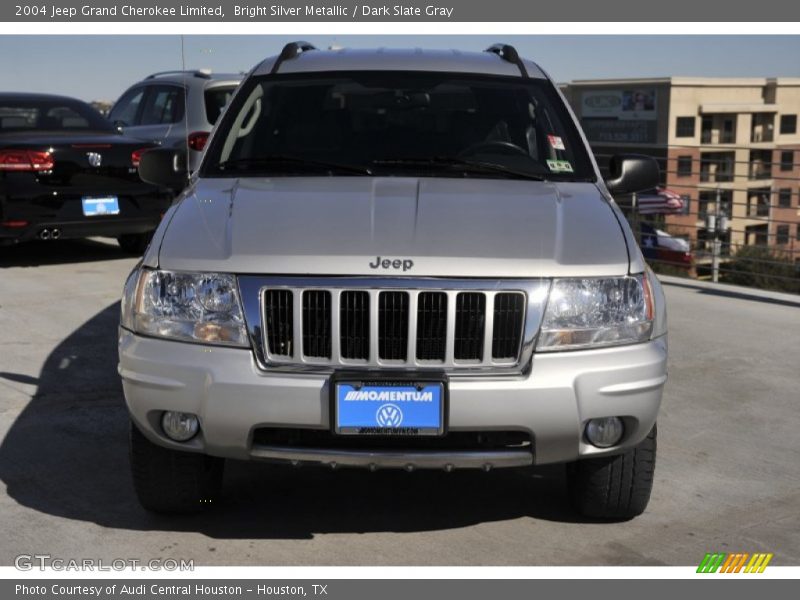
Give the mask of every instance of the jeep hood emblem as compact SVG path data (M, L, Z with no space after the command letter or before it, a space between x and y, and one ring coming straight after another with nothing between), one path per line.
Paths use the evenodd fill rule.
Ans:
M403 272L410 270L414 265L413 260L405 258L395 258L393 259L377 256L374 261L369 263L369 267L373 269L383 268L384 269L393 269L397 270L402 269Z

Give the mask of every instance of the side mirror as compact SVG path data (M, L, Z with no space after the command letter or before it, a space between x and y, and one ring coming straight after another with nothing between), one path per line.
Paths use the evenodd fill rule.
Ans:
M633 154L614 155L609 162L609 177L605 182L609 192L613 195L624 195L648 190L656 187L660 182L660 171L657 161L649 156Z
M114 120L113 125L117 131L122 132L128 125L126 122L119 120Z
M181 191L187 185L188 175L186 152L172 148L156 148L144 152L141 156L139 166L139 176L142 181L159 186Z

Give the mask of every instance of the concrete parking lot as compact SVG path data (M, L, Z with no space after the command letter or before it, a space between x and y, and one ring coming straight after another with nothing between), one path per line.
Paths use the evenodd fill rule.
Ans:
M707 551L775 552L772 565L800 565L800 303L682 285L666 285L670 312L670 374L660 420L656 482L649 509L642 517L621 524L579 521L567 507L562 468L484 473L326 471L241 463L229 464L224 497L220 505L201 515L168 519L148 514L136 503L128 473L126 412L117 373L116 336L118 301L124 278L135 262L106 240L30 244L0 251L0 565L10 565L18 554L46 553L59 558L193 558L196 565L645 565L696 565Z

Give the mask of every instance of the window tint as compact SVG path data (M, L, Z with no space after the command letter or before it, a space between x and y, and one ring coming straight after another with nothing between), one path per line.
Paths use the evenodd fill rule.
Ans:
M119 123L125 126L138 125L137 117L145 90L143 87L127 91L114 106L107 117L110 122L115 124Z
M237 86L218 86L206 90L204 94L206 116L209 124L214 125L225 106L228 104Z
M694 137L695 133L695 117L677 117L676 128L676 137Z
M5 132L14 131L37 130L57 131L64 130L88 130L113 131L113 127L94 109L90 106L77 100L63 99L51 99L21 98L17 100L0 100L0 131Z
M170 86L153 86L149 89L145 99L144 106L141 114L140 125L147 125L170 124L175 123L181 120L183 116L183 104L184 92L182 88Z
M353 72L325 76L289 75L250 79L239 93L218 128L220 132L206 156L204 175L232 175L231 169L244 169L253 174L301 174L301 165L275 164L275 156L367 168L380 175L417 176L475 176L476 170L465 169L464 162L489 164L528 175L558 180L595 179L587 151L559 95L548 81L436 73ZM515 176L495 170L486 176Z

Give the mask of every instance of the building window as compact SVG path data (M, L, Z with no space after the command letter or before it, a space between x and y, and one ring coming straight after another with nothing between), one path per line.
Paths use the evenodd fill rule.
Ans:
M782 208L791 208L791 188L780 188L778 196L778 206Z
M793 115L782 115L780 118L780 134L795 134L797 131L797 114Z
M692 156L679 156L677 160L677 175L680 177L687 177L692 175Z
M685 215L690 215L691 200L691 196L687 194L680 196L683 202L683 206L680 214Z
M732 190L723 190L715 191L705 190L699 192L698 205L698 219L704 220L710 214L715 214L724 215L730 217L732 213L731 211L732 203ZM717 206L717 200L719 197L719 206Z
M781 245L788 244L789 240L789 225L779 225L776 230L776 244Z
M749 165L749 179L768 179L772 177L772 152L768 150L750 150Z
M793 171L794 155L794 151L781 151L780 170L783 171Z
M765 225L747 226L745 228L745 245L759 245L763 246L768 244L768 225L764 224Z
M769 217L770 211L770 198L771 192L769 188L761 188L759 189L751 189L748 196L747 205L747 217Z
M676 124L676 137L694 137L695 133L695 117L677 117Z

